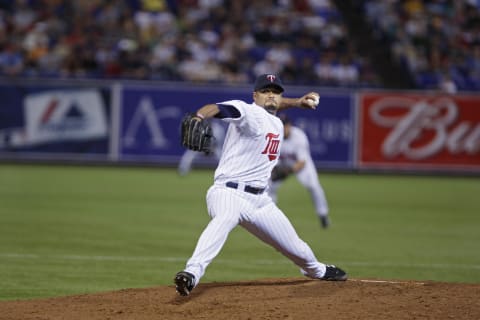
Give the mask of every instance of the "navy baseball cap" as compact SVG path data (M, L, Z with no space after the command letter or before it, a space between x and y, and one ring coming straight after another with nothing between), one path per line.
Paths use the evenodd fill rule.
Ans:
M285 92L281 81L279 77L273 74L264 74L257 77L255 83L254 87L254 91L257 91L264 88L270 87L274 87L278 88L281 92Z

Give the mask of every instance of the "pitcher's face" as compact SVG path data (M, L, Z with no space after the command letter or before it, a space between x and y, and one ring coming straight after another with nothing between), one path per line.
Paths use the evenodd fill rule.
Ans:
M282 91L275 87L267 87L253 92L253 99L256 104L263 107L270 113L275 114L278 109L279 109L281 101L282 95Z

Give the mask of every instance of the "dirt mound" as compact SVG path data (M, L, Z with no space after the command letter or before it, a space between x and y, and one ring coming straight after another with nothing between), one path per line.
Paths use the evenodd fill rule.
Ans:
M112 292L23 301L8 301L0 302L0 319L67 319L71 320L140 319L264 319L390 319L480 319L480 284L464 284L429 282L385 281L352 279L345 282L331 282L311 280L299 278L271 279L248 282L222 283L201 283L188 298L177 296L173 286L165 286L141 289L128 289Z

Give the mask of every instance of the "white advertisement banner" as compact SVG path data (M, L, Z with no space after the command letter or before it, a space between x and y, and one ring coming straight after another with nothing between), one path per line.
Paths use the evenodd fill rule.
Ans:
M50 91L37 94L31 94L26 97L24 103L25 125L25 144L29 145L62 141L71 141L106 137L107 133L107 120L104 111L103 101L99 91L91 90L59 91Z

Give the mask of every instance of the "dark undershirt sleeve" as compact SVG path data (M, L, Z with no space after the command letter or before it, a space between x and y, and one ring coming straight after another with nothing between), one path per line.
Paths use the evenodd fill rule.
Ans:
M228 118L238 118L242 115L241 114L234 106L225 104L217 104L218 108L219 108L220 112L215 115L215 118L221 118L219 119Z

